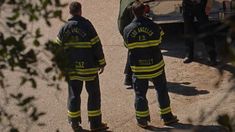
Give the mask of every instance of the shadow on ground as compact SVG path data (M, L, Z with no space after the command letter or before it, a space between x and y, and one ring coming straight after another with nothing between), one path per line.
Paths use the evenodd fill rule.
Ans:
M188 86L192 83L186 82L178 82L180 83L172 82L167 82L168 91L172 93L173 93L186 96L193 96L205 94L209 94L209 91L205 90L198 90L196 87L192 86ZM149 89L155 89L154 86L149 86ZM132 87L127 87L128 90L133 90Z
M207 94L210 92L206 90L199 90L195 88L197 87L191 86L187 86L191 83L187 82L178 83L172 82L168 82L168 90L169 92L181 95L188 96L193 96L198 95Z
M205 90L199 90L195 88L197 87L192 86L188 86L192 83L186 82L182 82L178 83L174 82L167 82L168 91L172 93L173 93L186 96L193 96L205 94L209 94L209 91ZM149 86L149 89L154 89L154 86Z
M205 126L201 125L195 125L189 124L177 123L177 124L167 127L161 128L153 126L149 126L146 130L156 132L183 132L181 131L186 132L184 131L190 132L188 131L193 132L226 132L226 129L223 127L222 126L210 125Z

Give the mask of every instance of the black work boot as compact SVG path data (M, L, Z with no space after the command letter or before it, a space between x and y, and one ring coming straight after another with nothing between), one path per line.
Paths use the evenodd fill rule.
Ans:
M145 120L137 120L137 125L142 128L147 128L148 126L148 122Z
M178 116L176 116L171 113L167 113L169 114L162 115L162 119L165 126L166 124L166 126L174 124L178 122L179 121L177 117Z
M192 50L190 50L190 51L186 56L183 62L183 63L187 64L193 62L194 57L193 53L194 54Z
M183 62L183 63L187 64L193 62L193 58L191 57L186 57Z
M90 127L92 132L103 131L108 130L106 129L110 129L109 128L106 123L102 123L98 125L91 125Z
M80 126L78 122L71 122L70 124L74 132L81 132L83 130L81 126Z
M217 61L217 55L215 51L212 51L208 53L209 55L209 59L210 57L209 61L209 65L212 66L216 66L218 62Z

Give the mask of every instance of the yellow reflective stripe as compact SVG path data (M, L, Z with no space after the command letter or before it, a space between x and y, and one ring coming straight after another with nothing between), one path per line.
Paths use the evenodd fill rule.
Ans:
M100 116L101 114L101 110L96 110L94 111L88 111L88 115L89 117Z
M99 37L97 36L92 39L91 40L91 44L93 45L100 41Z
M59 45L63 44L62 43L62 41L57 37L55 41L54 42Z
M78 72L75 71L73 72L69 72L69 74L78 74L83 75L96 74L99 72L97 71L84 72L76 71Z
M82 75L94 74L98 73L99 68L88 68L86 69L74 69L77 71L69 72L69 74L84 74Z
M98 71L100 69L98 68L88 68L84 69L76 69L76 71L83 72L87 72Z
M169 107L167 107L163 109L160 109L160 111L166 111L172 108Z
M80 111L76 112L72 112L68 111L68 116L74 118L82 116L81 115Z
M141 117L145 117L149 116L149 110L145 111L136 111L136 116Z
M143 75L134 75L139 79L145 79L154 78L162 74L163 70L163 69L158 72L153 74Z
M86 81L90 81L94 80L96 76L90 77L86 77L74 76L70 76L69 79L71 80L75 80Z
M92 43L90 42L69 42L65 43L65 45L88 45Z
M166 107L168 108L160 109L160 114L163 114L161 115L166 114L167 114L171 112L171 108L170 107Z
M149 114L149 110L145 111L136 111L137 114Z
M161 30L160 34L161 36L162 37L165 33Z
M99 59L99 64L102 65L106 63L105 60L106 59L101 59L100 61Z
M91 48L91 46L82 46L76 45L78 46L67 46L64 48L72 48L70 47L75 48Z
M160 44L160 42L156 43L150 44L137 44L130 47L129 45L128 48L129 49L142 48L152 47L156 46Z
M71 47L76 48L91 48L92 46L91 47L91 42L67 42L69 43L65 43L65 47L67 48Z
M71 115L78 115L79 113L79 116L81 112L80 111L74 112L72 112L68 111L68 114Z
M162 37L160 36L159 40L153 40L142 42L137 42L131 43L127 45L128 47L128 49L141 48L143 48L155 46L159 45L161 43Z
M131 66L132 71L135 72L149 72L157 70L161 68L165 65L163 60L162 59L159 63L151 66Z
M69 72L69 74L84 74L82 75L94 74L98 73L99 68L88 68L86 69L74 69L77 71Z

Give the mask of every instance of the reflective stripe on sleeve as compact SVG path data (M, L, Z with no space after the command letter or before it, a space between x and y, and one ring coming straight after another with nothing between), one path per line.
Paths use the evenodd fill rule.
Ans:
M95 37L91 39L91 44L93 45L99 42L100 42L100 40L98 36Z
M63 44L62 43L62 41L57 37L55 41L54 42L59 45Z
M104 65L106 63L104 58L99 60L98 61L100 65Z

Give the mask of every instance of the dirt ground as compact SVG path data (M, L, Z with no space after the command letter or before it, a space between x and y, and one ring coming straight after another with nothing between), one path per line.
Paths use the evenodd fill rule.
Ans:
M151 127L147 129L143 129L137 126L136 124L134 108L134 91L126 88L123 84L124 78L123 72L127 54L127 50L123 45L123 41L117 29L117 20L119 5L119 0L79 0L83 6L83 15L93 23L97 31L102 42L107 64L105 71L100 77L100 82L102 93L102 105L103 121L109 124L110 131L119 132L130 132L159 131L163 132L170 131L186 131L193 129L199 132L203 131L205 132L226 131L216 123L216 118L218 114L228 113L231 115L235 115L235 100L234 91L230 91L223 102L220 101L229 89L232 82L229 82L229 78L235 69L229 65L224 66L225 73L220 85L216 89L215 84L219 79L217 67L213 67L206 65L206 55L202 44L198 44L199 49L199 53L198 61L190 64L183 64L184 47L182 37L180 32L175 32L175 28L167 28L166 35L162 48L166 65L166 72L168 83L169 92L171 100L171 106L174 114L178 116L180 123L171 128L164 128L161 124L158 112L158 104L156 98L156 91L150 87L148 94L149 105L151 117ZM67 111L66 107L67 95L67 84L63 82L63 89L59 92L53 89L48 89L42 81L41 88L37 92L28 90L29 94L35 94L38 98L37 103L40 109L48 113L40 120L48 124L42 128L32 128L32 132L50 132L55 131L58 129L62 132L68 132L72 131L70 127L67 123ZM84 88L82 95L82 125L84 129L89 130L89 126L87 118L86 106L87 100L87 94ZM54 22L53 28L44 31L50 39L55 38L58 31L62 24L59 22ZM66 8L64 14L64 18L69 18ZM205 116L205 118L201 122L200 119Z

